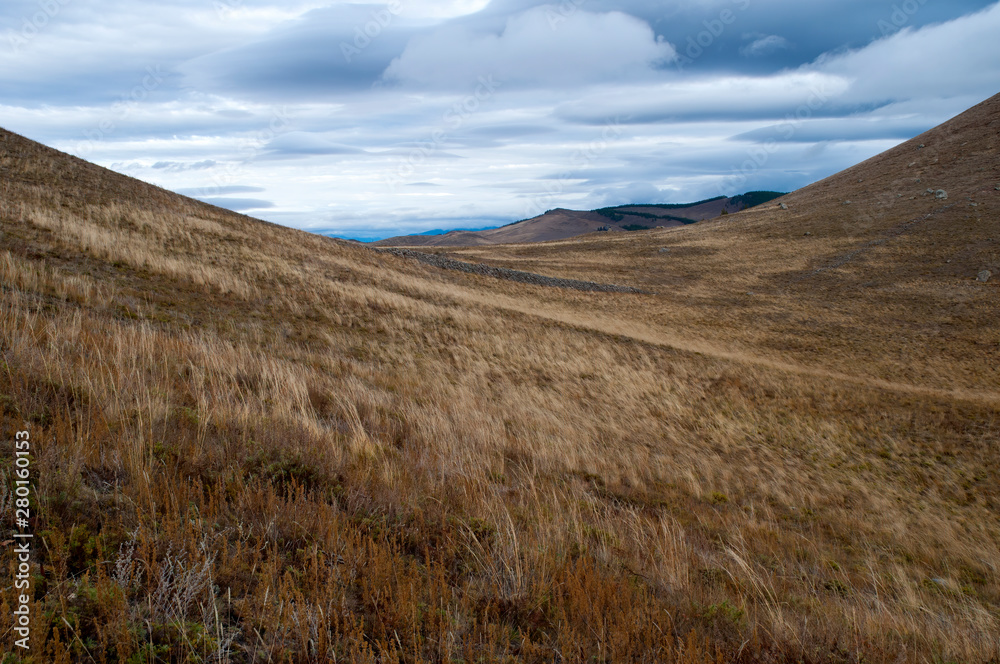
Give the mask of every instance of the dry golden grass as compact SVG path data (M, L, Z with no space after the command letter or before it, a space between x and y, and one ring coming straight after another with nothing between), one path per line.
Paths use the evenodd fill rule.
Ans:
M0 469L10 472L14 430L28 427L35 442L38 503L33 652L11 654L14 662L356 661L361 662L907 662L996 661L1000 654L1000 389L996 282L975 283L975 272L996 265L998 195L991 187L969 207L962 187L998 185L995 101L952 126L888 157L786 198L789 211L756 210L684 229L457 252L470 258L548 274L642 286L656 295L579 293L448 272L197 204L0 132ZM925 196L879 208L884 191L898 186L900 158L935 160L917 175L961 203L900 234L892 229L943 207ZM813 273L866 244L886 238L839 267ZM0 616L0 634L12 627L7 609ZM9 587L0 602L14 607Z

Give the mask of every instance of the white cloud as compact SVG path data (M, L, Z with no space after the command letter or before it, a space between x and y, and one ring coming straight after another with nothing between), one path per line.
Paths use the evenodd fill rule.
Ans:
M769 54L779 50L787 49L791 46L787 39L778 35L758 36L749 44L740 49L740 53L745 57L757 57Z
M217 165L216 160L204 160L197 162L186 162L164 161L158 161L151 166L152 169L162 170L165 169L173 172L177 172L191 170L200 170L211 169Z
M1000 2L981 12L917 30L905 29L891 36L879 40L862 49L823 58L809 68L851 80L850 87L841 98L845 101L861 104L912 99L970 96L981 100L995 92L1000 75Z
M890 9L867 0L808 2L757 0L689 66L664 66L675 54L667 40L685 45L735 1L591 0L530 8L541 0L398 0L401 12L372 36L363 53L347 62L340 48L392 4L337 0L237 0L230 12L217 13L215 0L169 0L142 6L122 0L73 0L18 52L0 41L0 125L166 187L260 209L264 219L301 227L383 235L430 228L477 227L522 218L537 204L585 209L643 199L682 202L718 195L720 182L730 182L729 194L756 188L789 190L838 171L964 110L995 92L1000 75L1000 6L989 0L926 3L894 36L870 43ZM0 22L18 29L22 11L37 11L37 0L0 1ZM738 183L730 178L770 140L782 139L764 164ZM479 78L492 75L503 84L487 102L472 99ZM149 66L163 77L154 90L132 99ZM990 3L991 10L947 23L928 24L960 16ZM798 115L791 138L785 118ZM407 176L391 187L387 179L405 171ZM267 188L262 199L241 199ZM870 44L847 52L845 44Z
M325 0L315 3L317 7L356 6L366 6L371 9L380 10L387 10L393 13L413 19L444 20L468 15L481 11L490 4L490 0L390 0L386 2L367 2L356 0ZM228 0L238 2L239 0Z
M325 155L346 154L361 154L363 150L347 145L329 140L317 134L299 131L293 131L280 135L268 142L264 149L266 153L277 156Z
M412 18L444 19L453 18L470 14L480 11L490 4L490 0L398 0L403 14Z
M594 191L594 197L599 197L602 202L598 203L605 206L613 206L634 203L659 203L663 201L664 192L654 185L648 182L634 182L629 184L598 189Z
M780 118L805 103L817 108L847 90L850 81L840 76L814 71L800 71L760 77L736 76L675 80L652 85L621 86L613 96L603 89L564 104L556 110L560 117L579 122L599 124L616 117L635 123L672 122L695 119L768 117Z
M386 80L445 87L465 86L484 76L493 76L506 83L565 87L598 81L640 77L650 74L655 65L672 60L677 54L670 44L656 37L649 25L637 18L618 12L598 14L579 10L566 14L557 7L547 5L533 8L510 18L501 34L476 32L462 25L447 25L430 34L413 39L401 56L395 59L385 72Z

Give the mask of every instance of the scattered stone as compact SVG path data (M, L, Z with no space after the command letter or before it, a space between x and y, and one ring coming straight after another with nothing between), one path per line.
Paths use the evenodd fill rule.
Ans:
M927 193L935 193L935 190L932 188L928 188L927 191Z
M1000 186L996 186L995 189L995 190L1000 191Z
M914 167L917 163L918 162L913 162L908 165L909 169L910 168Z
M921 179L917 178L919 179L916 179L916 183L918 184L921 183Z
M993 276L991 270L983 270L978 274L977 281L984 283L988 282L991 278Z
M852 203L852 201L848 200L843 202L844 205L851 205Z
M918 147L918 149L924 149L925 147L925 145L924 144L920 144Z
M780 203L780 208L783 210L788 210L788 206L784 203Z
M946 200L948 199L948 195L946 191L942 189L935 191L935 195L937 199Z
M807 231L807 232L804 233L804 236L811 236L812 234L812 233Z
M660 254L665 254L670 252L670 249L665 247L664 248L660 248L659 251Z
M949 259L945 262L949 264L953 262L951 261L953 260Z
M978 203L973 203L975 202L968 204L972 207L978 207Z

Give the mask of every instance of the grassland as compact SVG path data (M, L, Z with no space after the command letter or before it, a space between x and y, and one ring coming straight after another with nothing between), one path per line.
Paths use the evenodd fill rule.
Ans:
M784 198L788 211L772 205L689 227L540 244L463 249L458 257L556 276L635 286L655 294L585 293L453 272L212 209L0 132L0 468L11 473L14 430L28 428L36 442L37 505L33 651L7 655L9 662L988 662L1000 658L1000 349L997 281L974 281L983 268L1000 274L997 138L1000 104L994 101L884 157ZM9 647L14 590L0 592L0 652ZM925 194L928 187L948 189L947 202ZM9 480L0 504L9 513Z

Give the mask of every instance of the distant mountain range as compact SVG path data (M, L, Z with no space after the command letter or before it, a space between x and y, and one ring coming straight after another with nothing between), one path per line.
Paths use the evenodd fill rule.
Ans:
M560 208L550 210L539 216L496 228L477 230L430 231L420 234L388 238L374 243L380 246L474 246L516 243L529 243L564 239L599 231L616 232L642 230L664 227L679 226L717 217L725 213L733 213L765 203L784 195L778 192L756 191L733 197L721 196L689 204L650 204L617 206L588 211L577 211Z

